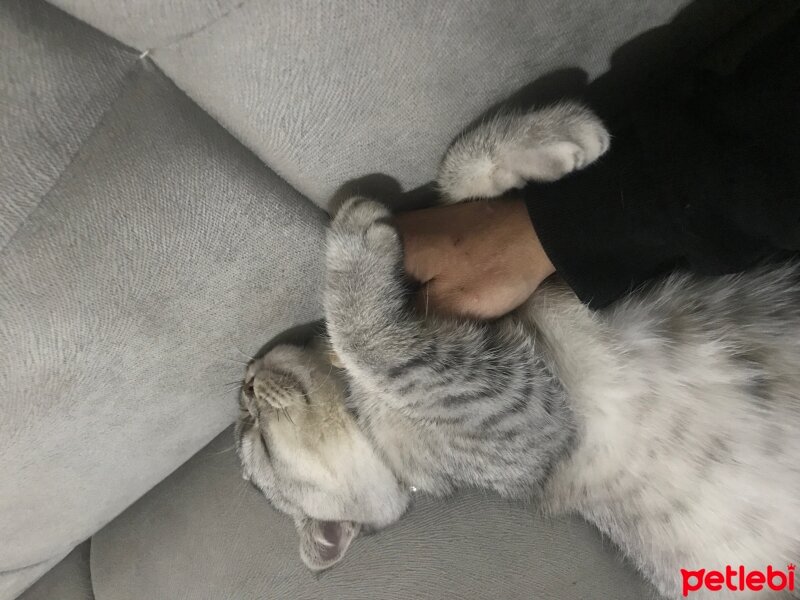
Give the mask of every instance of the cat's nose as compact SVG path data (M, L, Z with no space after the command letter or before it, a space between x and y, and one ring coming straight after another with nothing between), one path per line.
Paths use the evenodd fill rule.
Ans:
M244 395L249 398L254 397L254 377L244 382L243 389Z

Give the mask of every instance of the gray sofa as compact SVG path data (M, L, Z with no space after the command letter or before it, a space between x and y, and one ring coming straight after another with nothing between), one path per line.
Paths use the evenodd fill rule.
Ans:
M420 501L406 520L384 532L357 540L343 564L316 577L300 564L294 528L241 479L229 431L243 359L281 331L320 317L321 252L327 203L341 183L370 174L388 198L428 182L448 142L470 121L508 96L540 99L580 89L593 80L607 102L623 102L633 87L689 58L760 11L763 1L607 0L313 2L238 0L1 0L0 5L0 560L0 599L105 600L307 598L648 598L655 594L598 534L577 519L543 520L526 506L467 492L447 502Z

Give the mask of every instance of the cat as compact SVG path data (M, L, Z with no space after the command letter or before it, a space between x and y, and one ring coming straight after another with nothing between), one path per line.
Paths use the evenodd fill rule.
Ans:
M324 305L327 335L304 347L281 345L248 365L243 384L235 438L244 473L279 510L294 518L299 533L301 557L310 569L325 569L339 561L359 531L382 528L402 517L415 491L443 497L461 487L487 488L509 498L532 500L545 511L578 513L612 539L666 598L681 598L686 590L686 569L784 569L800 557L800 267L795 262L717 278L677 274L635 292L602 311L590 311L562 282L548 281L520 308L499 321L484 322L420 315L411 308L409 288L402 267L402 245L387 208L372 199L356 197L346 201L332 220L327 239ZM608 149L611 138L600 120L579 104L563 103L556 106L493 118L464 134L450 147L439 168L438 183L446 202L498 195L529 180L553 180L593 162ZM711 591L698 585L695 598L761 598L757 591Z

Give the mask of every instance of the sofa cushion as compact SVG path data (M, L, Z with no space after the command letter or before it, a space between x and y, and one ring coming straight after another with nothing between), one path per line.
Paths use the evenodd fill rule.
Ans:
M19 600L94 600L89 564L90 552L90 544L88 540L76 548L32 586L19 596Z
M136 53L61 12L35 0L9 0L0 4L0 133L0 248L6 245L19 226L61 174L124 86L126 74L136 65Z
M236 410L229 384L242 376L242 353L252 353L280 330L318 317L322 235L327 216L272 173L144 59L127 76L102 116L77 145L68 165L41 192L0 252L0 457L0 588L9 598L181 464L230 423ZM43 135L42 152L47 149L47 122L71 115L46 112L60 101L38 103L36 91L8 98L22 104L2 104L3 116L32 114L31 130ZM63 77L84 77L68 56L71 45L55 34L56 45L44 52L62 53ZM75 51L90 61L94 47L75 34ZM27 25L19 27L20 35L36 35L38 45L48 45L50 37ZM41 182L31 170L31 181L15 176L22 194ZM14 202L15 190L0 203ZM39 4L45 15L55 10Z
M628 92L632 79L663 69L708 43L763 0L700 0L686 10L689 0L665 0L643 4L626 0L589 1L519 0L351 2L205 2L162 0L57 0L60 6L147 52L171 79L299 191L323 207L341 182L371 173L386 173L409 189L431 180L440 157L455 135L489 106L541 77L570 67L590 80L607 71L622 45L632 42L634 51L625 54L617 87ZM182 7L197 5L203 26L184 28ZM155 32L170 26L171 34L143 40L142 34L153 22Z
M584 600L588 598L641 599L659 596L587 523L571 518L549 519L536 516L534 508L477 492L462 494L445 502L421 498L407 516L387 530L355 539L343 561L324 573L315 576L300 562L297 533L289 518L273 510L261 494L241 478L231 430L227 431L93 538L91 564L96 600L140 600L144 598L170 598L258 600L265 598L349 600L432 598L439 600L475 598Z
M58 564L68 553L65 552L40 562L17 569L0 572L0 599L5 600L12 600L16 598L35 581L47 573Z

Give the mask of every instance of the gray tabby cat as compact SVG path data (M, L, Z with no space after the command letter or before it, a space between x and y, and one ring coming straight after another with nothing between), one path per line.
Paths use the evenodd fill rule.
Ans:
M615 541L666 597L681 598L688 579L681 569L782 569L800 556L800 270L793 265L759 269L743 275L712 278L675 275L600 312L589 311L563 284L547 283L524 306L499 322L486 323L422 316L412 310L402 267L402 246L385 207L371 199L351 198L340 210L329 228L324 306L329 338L306 347L280 346L247 366L236 438L245 473L278 509L293 517L300 533L302 558L311 569L325 569L340 559L361 528L382 528L403 516L412 489L441 496L466 485L488 488L510 498L535 499L545 510L577 512ZM597 159L609 146L609 137L601 122L582 106L563 104L542 110L497 118L460 137L449 150L440 168L439 185L449 201L497 195L529 179L554 180ZM698 584L697 598L753 598L768 592L722 590L715 593ZM768 590L770 599L786 595Z

